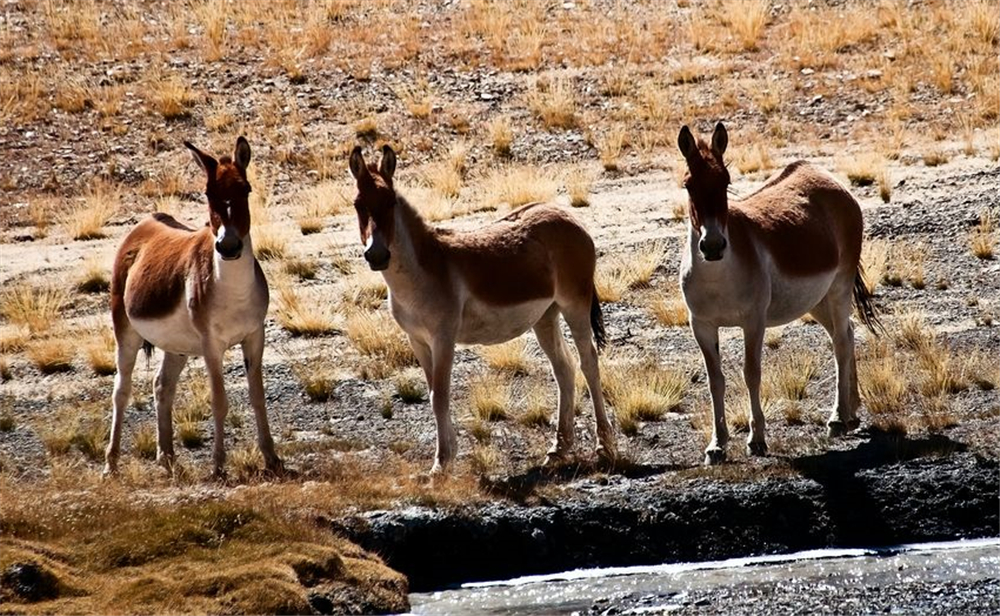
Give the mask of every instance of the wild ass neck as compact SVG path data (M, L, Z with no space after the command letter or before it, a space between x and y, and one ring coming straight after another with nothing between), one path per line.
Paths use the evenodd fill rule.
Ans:
M394 211L394 236L389 248L391 253L389 267L382 274L391 293L400 299L406 298L408 302L433 291L427 286L431 281L426 268L430 251L435 250L433 231L409 202L399 195Z
M244 239L243 248L239 258L231 260L223 259L217 250L213 250L213 284L219 294L245 296L254 292L256 284L256 274L255 261L251 239L249 235Z

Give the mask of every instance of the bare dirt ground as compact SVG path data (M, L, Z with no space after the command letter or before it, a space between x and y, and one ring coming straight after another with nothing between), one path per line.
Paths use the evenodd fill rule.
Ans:
M753 481L756 477L795 475L794 459L861 444L867 432L831 442L822 424L833 401L834 367L830 342L820 326L796 321L769 334L763 362L770 456L752 460L741 449L746 427L740 332L723 333L733 438L729 464L713 470L699 466L708 436L708 393L701 360L678 303L677 268L686 230L677 130L686 122L704 136L719 118L729 126L735 195L747 195L785 164L804 157L848 183L864 207L868 237L865 261L888 332L878 340L858 329L864 428L918 439L940 433L987 458L996 459L1000 417L997 317L1000 306L996 196L1000 190L998 114L997 17L988 3L921 2L661 3L309 2L239 7L215 1L173 4L11 1L0 9L0 459L3 529L19 541L63 541L31 525L40 502L57 514L76 499L94 504L111 495L136 509L218 501L308 522L353 511L417 503L441 506L499 498L488 486L526 475L540 463L554 431L555 384L531 334L498 356L474 347L458 351L451 405L460 435L460 457L451 480L430 486L421 475L433 456L434 424L424 389L388 314L384 286L361 259L345 155L354 144L392 143L400 154L400 191L440 225L474 229L524 201L552 198L573 208L595 238L610 344L602 367L625 458L618 470L592 468L593 426L589 397L582 394L576 424L582 475L655 468L679 480ZM184 431L179 470L170 478L148 460L154 415L150 398L158 356L136 368L134 404L126 419L122 483L110 487L99 479L114 377L106 282L115 248L132 226L153 211L167 211L195 227L204 223L203 176L180 142L188 140L214 155L228 153L240 133L250 140L254 241L273 290L264 367L267 404L279 451L296 474L278 483L261 476L241 364L232 352L228 360L230 482L208 483L211 428L201 360L191 361L183 376L176 416ZM143 598L136 610L160 609L156 598Z

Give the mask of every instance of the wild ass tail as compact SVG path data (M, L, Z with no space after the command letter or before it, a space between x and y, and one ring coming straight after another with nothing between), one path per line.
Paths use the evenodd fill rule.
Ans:
M605 348L607 341L604 320L597 292L595 287L592 293L592 298L590 314L590 318L595 342L599 352Z
M853 294L855 306L861 321L873 334L878 335L884 332L884 328L880 320L865 278L863 266L859 263L855 277Z

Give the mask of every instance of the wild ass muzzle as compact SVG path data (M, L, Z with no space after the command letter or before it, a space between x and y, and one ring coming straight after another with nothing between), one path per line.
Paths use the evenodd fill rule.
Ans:
M850 192L832 177L801 160L790 165L747 198L730 203L728 199L730 176L722 158L728 143L728 133L721 122L716 125L710 144L695 139L687 125L681 129L677 142L689 168L683 182L689 196L689 232L680 267L680 284L691 318L691 328L702 352L709 381L714 418L712 438L705 451L706 465L725 461L728 432L724 411L725 381L721 366L718 328L737 327L743 328L745 352L744 377L748 388L751 411L748 451L753 455L766 455L765 421L760 402L761 358L765 328L785 324L808 313L826 329L833 343L837 367L837 397L827 423L830 436L837 436L857 428L859 400L853 327L851 321L852 303L857 306L860 319L874 334L879 326L864 279L860 260L863 231L862 209Z
M157 418L157 461L171 470L174 460L172 413L178 379L189 356L203 356L210 381L214 436L214 476L224 476L225 453L223 427L228 408L223 375L224 351L240 343L249 387L249 400L255 416L259 446L268 472L280 473L283 466L275 451L266 416L262 371L264 343L264 321L270 299L265 275L254 256L250 234L249 184L246 173L252 152L246 138L237 138L234 155L217 159L184 142L206 174L209 224L200 229L189 228L168 215L158 213L140 223L126 236L115 257L111 286L111 308L117 351L117 372L114 389L112 429L106 453L105 474L116 473L124 415L131 394L132 374L139 348L159 347L165 355L155 378L155 403Z
M519 208L491 224L473 231L459 232L431 227L393 187L396 153L384 145L379 166L365 164L360 146L350 156L350 169L358 185L355 203L365 258L372 270L381 271L387 284L392 315L406 334L426 377L437 428L437 446L432 473L439 473L456 458L456 436L449 410L452 365L456 343L492 345L508 341L533 328L540 346L550 361L559 392L557 436L545 460L549 464L568 455L574 444L574 364L558 322L562 313L578 349L596 417L599 456L610 457L615 455L615 433L605 411L598 365L597 345L604 346L604 323L594 284L596 257L594 243L584 227L567 211L553 204L533 203Z

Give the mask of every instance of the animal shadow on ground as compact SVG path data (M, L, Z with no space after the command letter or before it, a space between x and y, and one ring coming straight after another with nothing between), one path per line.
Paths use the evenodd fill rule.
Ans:
M613 461L595 460L574 460L554 465L534 466L520 474L499 478L481 477L480 482L481 488L490 495L521 503L538 496L535 490L549 484L567 482L588 477L606 479L608 475L615 475L631 479L636 479L683 469L683 466L660 464L639 464L624 457Z
M922 525L917 535L926 535L927 540L947 535L950 516L961 514L948 505L951 492L962 484L961 477L955 477L955 485L923 480L933 471L934 461L966 450L968 446L942 435L913 439L872 429L859 435L869 437L852 450L836 451L790 459L790 466L802 476L820 484L831 524L831 540L836 545L887 545L912 536L915 525ZM928 500L941 503L929 507L936 510L935 524L927 525ZM917 460L923 461L907 465L898 464Z

